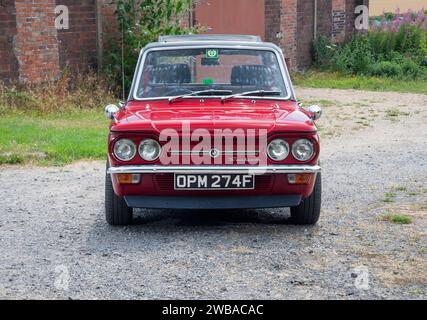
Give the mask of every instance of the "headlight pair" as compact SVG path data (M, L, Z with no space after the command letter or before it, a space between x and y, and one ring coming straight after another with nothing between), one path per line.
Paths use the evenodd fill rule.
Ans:
M114 154L119 160L124 161L129 161L131 160L136 156L137 148L134 142L128 139L121 139L116 141L114 145ZM138 152L142 159L146 161L153 161L157 160L160 156L161 151L161 147L158 142L152 139L144 139L139 145Z
M290 150L289 144L285 140L281 139L275 139L269 143L267 149L268 157L274 161L282 161L288 157ZM292 148L292 154L295 159L299 161L306 161L313 157L314 153L314 147L312 142L307 139L299 139L293 143Z

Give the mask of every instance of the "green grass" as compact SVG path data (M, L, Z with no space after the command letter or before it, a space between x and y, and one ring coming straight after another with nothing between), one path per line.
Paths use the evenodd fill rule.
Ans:
M352 89L372 91L391 91L413 93L427 94L427 81L423 80L403 80L381 77L371 77L351 75L346 75L335 72L323 72L311 70L304 73L292 73L292 79L294 84L301 87L324 88L347 89Z
M385 193L385 199L384 197L383 202L388 202L386 203L393 202L395 201L396 194L394 193Z
M388 214L384 216L383 215L383 219L386 221L389 221L398 224L411 224L412 222L412 218L406 215L396 214Z
M102 110L80 110L71 112L57 113L26 112L22 113L15 111L7 111L3 109L0 115L0 164L20 164L31 163L39 165L62 165L83 159L104 159L106 155L106 145L108 130L108 122L103 116Z

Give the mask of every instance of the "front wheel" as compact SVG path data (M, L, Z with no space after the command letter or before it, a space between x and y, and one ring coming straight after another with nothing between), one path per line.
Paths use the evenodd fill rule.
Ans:
M107 222L111 225L117 226L124 225L128 225L132 223L133 213L133 208L128 207L126 203L124 198L116 195L113 189L112 182L110 174L106 174L105 189L105 214Z
M316 179L315 185L312 194L308 197L302 200L302 201L299 205L295 207L291 207L291 216L288 222L292 224L305 225L312 225L316 224L318 220L320 215L321 203L321 193L322 189L321 182L321 173L318 173Z

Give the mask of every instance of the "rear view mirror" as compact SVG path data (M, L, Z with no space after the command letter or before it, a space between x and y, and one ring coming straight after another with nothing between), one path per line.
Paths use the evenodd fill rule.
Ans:
M220 64L219 61L219 59L209 58L203 57L201 60L201 65L204 66L215 66Z

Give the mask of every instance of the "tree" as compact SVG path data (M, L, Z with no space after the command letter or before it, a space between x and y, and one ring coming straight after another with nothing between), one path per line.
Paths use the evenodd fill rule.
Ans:
M116 0L117 9L116 14L122 34L122 40L111 43L109 51L106 55L106 59L103 70L111 86L115 89L121 88L123 81L125 94L129 91L140 50L151 42L157 41L159 36L164 35L171 35L192 34L197 33L202 29L198 26L194 27L187 27L185 21L189 17L189 13L193 8L193 0ZM122 69L122 59L124 68ZM122 74L124 70L124 78Z

